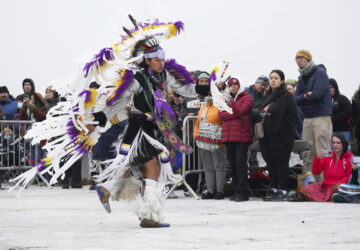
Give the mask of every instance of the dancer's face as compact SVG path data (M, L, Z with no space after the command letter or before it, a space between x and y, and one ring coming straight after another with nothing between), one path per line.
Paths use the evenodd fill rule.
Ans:
M146 64L149 65L150 70L154 72L161 73L164 69L165 60L164 59L160 59L155 57L156 58L146 59L145 60Z

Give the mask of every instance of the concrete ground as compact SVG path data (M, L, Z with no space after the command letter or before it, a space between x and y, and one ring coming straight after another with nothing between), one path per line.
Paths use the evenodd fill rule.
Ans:
M298 202L264 202L259 199L252 199L247 202L239 203L231 202L227 199L223 200L197 200L193 198L183 196L182 191L176 191L179 198L167 200L165 213L167 221L171 224L171 228L149 229L143 229L139 227L139 221L131 210L131 205L123 202L111 202L112 214L107 214L99 202L94 190L89 192L88 188L64 190L58 187L51 189L34 185L23 191L20 198L16 198L16 192L9 193L5 190L0 190L0 249L183 249L322 249L360 249L360 206L356 204L345 204Z

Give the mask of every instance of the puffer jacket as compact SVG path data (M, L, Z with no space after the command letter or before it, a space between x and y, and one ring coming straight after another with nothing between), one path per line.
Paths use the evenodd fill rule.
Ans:
M251 119L252 109L254 102L252 97L248 92L239 90L239 91L235 97L229 104L233 111L233 115L225 111L219 111L219 118L224 121L222 132L222 143L231 142L243 142L252 143L252 132Z

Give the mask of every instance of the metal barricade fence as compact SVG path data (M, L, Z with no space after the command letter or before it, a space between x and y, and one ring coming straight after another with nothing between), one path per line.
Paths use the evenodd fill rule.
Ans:
M190 174L196 173L200 173L204 172L200 161L198 149L196 146L195 140L193 140L193 133L196 117L197 116L187 116L183 121L182 131L183 135L183 142L190 145L193 149L193 152L190 154L183 154L182 169L182 177L180 181L173 186L167 194L166 198L174 191L177 186L183 184L196 199L200 199L196 193L186 181L186 176Z
M25 140L23 137L26 133L33 123L32 121L10 120L1 120L0 123L0 184L12 178L33 167L40 159L44 157L40 145L31 145L31 140ZM44 182L46 184L50 186L44 177L40 175L38 175Z

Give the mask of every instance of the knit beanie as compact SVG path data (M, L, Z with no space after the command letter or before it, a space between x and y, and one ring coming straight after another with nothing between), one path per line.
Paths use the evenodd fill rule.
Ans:
M229 87L234 84L238 85L239 87L240 85L240 83L238 79L233 77L228 80L228 85Z
M309 61L313 60L312 59L312 56L309 51L305 50L299 50L296 54L296 58L298 57L302 57Z
M255 82L256 83L262 83L264 85L268 85L269 84L269 80L268 77L264 76L260 76L260 78L259 76Z
M0 93L5 93L9 94L9 92L6 86L1 86L0 89Z
M209 79L209 74L206 72L201 72L197 77L197 79Z

